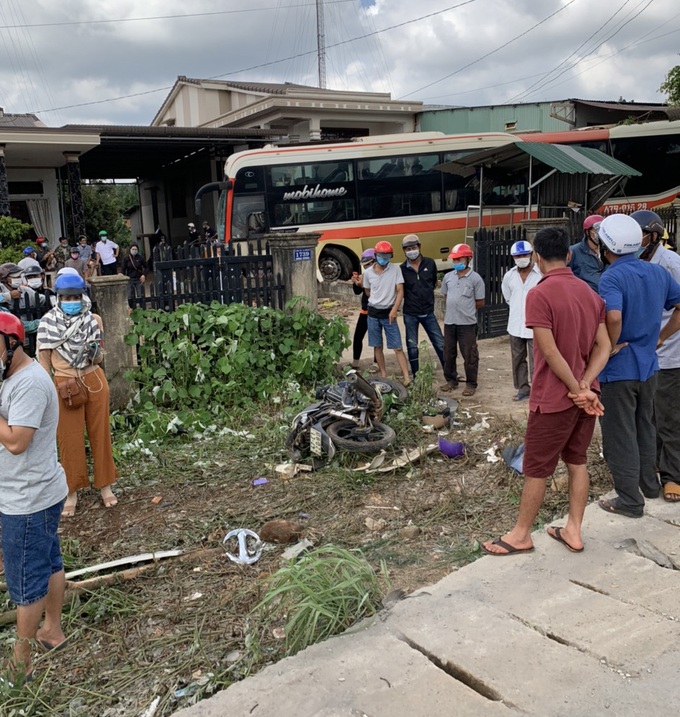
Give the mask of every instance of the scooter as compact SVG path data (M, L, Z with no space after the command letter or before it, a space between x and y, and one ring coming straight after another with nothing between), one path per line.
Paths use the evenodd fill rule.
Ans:
M313 469L321 468L331 461L338 449L359 453L377 453L391 445L397 437L392 428L381 422L385 409L384 395L391 394L397 402L405 400L408 395L407 389L396 382L380 378L366 379L353 369L347 375L345 379L336 385L329 385L317 388L316 397L319 401L307 407L295 416L285 445L292 460L298 462L310 458Z

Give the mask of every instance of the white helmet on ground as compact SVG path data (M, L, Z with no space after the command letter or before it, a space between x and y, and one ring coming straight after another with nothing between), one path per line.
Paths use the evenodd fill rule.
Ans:
M619 214L613 214L606 217L599 225L597 231L600 242L610 251L614 254L619 255L623 255L635 253L642 246L642 230L639 224L634 219L627 215Z

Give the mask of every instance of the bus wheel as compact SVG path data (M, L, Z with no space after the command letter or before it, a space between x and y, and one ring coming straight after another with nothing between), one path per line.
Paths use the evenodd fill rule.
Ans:
M319 269L325 282L326 281L347 280L351 278L352 272L352 264L350 258L340 249L333 247L327 247L321 253L319 260Z

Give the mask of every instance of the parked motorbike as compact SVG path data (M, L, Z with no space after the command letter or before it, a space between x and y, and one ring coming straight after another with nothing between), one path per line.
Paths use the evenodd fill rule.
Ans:
M385 409L384 396L390 394L395 401L403 401L409 396L406 388L391 380L373 377L366 379L355 371L350 371L344 380L337 384L319 387L316 392L317 402L303 409L294 419L286 444L290 458L297 463L310 457L313 469L320 468L330 462L338 449L359 453L377 453L394 442L396 435L392 428L381 422Z

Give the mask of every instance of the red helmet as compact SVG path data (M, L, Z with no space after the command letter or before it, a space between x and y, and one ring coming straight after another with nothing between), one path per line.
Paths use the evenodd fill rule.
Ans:
M16 338L19 342L23 344L25 339L25 334L24 327L20 319L8 312L4 311L0 311L0 334L7 336Z
M459 243L454 246L449 256L450 259L457 259L467 257L472 258L473 254L472 250L470 246L464 243Z
M375 246L375 253L394 253L392 245L387 241L379 241Z
M590 229L595 225L603 221L604 217L601 215L594 214L586 217L583 223L583 230L586 231Z

